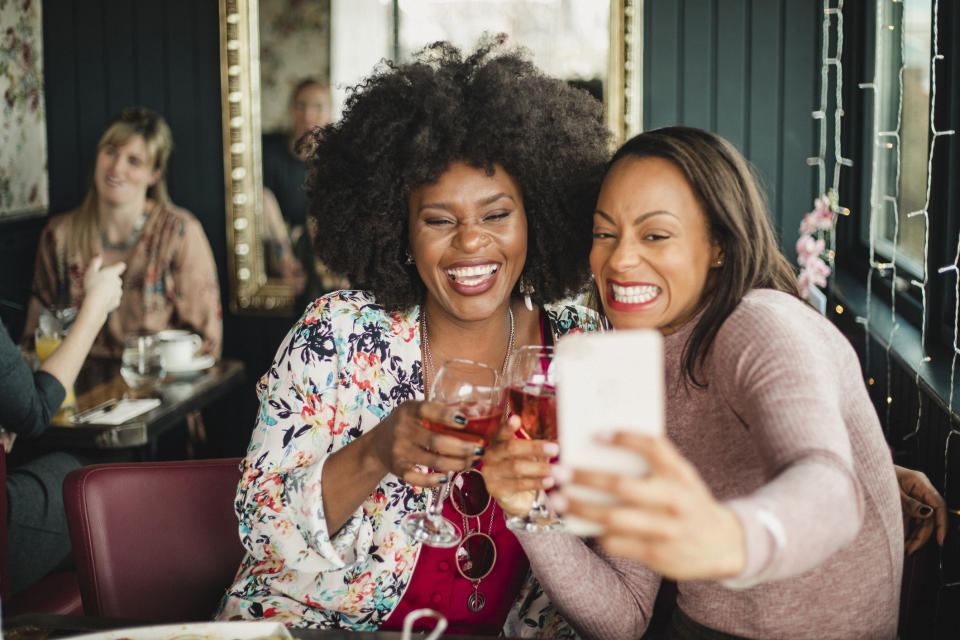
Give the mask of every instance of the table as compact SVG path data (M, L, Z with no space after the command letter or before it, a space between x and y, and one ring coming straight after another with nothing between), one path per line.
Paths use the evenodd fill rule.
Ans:
M111 399L120 399L128 389L119 373L120 365L117 360L87 359L75 385L77 397L76 407L61 410L43 434L32 442L45 448L70 449L123 449L141 447L155 442L161 434L182 422L188 414L212 403L244 382L244 365L241 361L225 359L205 370L187 375L167 376L156 388L141 390L132 397L157 397L161 399L160 406L118 425L88 423L74 424L70 419L77 413L88 410Z
M144 626L142 621L90 617L43 614L24 614L4 621L4 637L13 640L49 640L108 630ZM401 640L402 634L397 631L360 632L340 630L296 629L287 629L295 640ZM442 640L490 640L492 636L476 636L454 635L445 633ZM426 634L415 634L411 637L422 640Z

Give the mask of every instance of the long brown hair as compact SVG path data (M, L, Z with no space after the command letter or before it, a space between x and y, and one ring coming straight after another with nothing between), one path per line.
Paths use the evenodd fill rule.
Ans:
M165 172L168 159L173 147L171 130L164 119L158 114L144 107L132 107L123 110L112 119L97 146L97 156L104 147L123 145L136 135L143 137L154 170L161 169L160 177L147 190L147 197L153 200L160 206L166 206L170 203L165 181ZM95 180L91 179L90 187L72 222L73 227L68 239L68 250L70 254L79 254L83 264L87 263L98 250L100 242L100 225L98 211L98 196Z
M755 288L772 288L800 297L795 272L780 250L777 238L769 219L767 203L748 162L729 142L714 133L694 128L676 126L644 132L627 141L615 154L607 167L626 157L658 157L672 162L682 171L706 213L711 237L722 248L723 266L715 271L711 289L703 294L700 318L684 348L682 359L684 372L695 386L706 386L696 378L696 367L704 361L720 327L746 293Z

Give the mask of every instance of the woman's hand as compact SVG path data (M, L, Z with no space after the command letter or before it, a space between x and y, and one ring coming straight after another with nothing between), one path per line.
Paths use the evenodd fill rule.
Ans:
M943 545L947 528L947 512L945 502L924 473L894 465L895 471L900 489L905 538L905 551L908 555L923 547L936 529L936 536L939 546Z
M559 474L562 486L568 483L599 489L620 499L620 505L602 505L578 501L565 494L551 499L558 510L598 523L605 528L605 534L599 537L600 544L609 553L639 561L661 574L675 580L717 579L735 576L742 571L745 563L744 535L739 520L732 511L716 500L695 469L665 437L647 437L619 432L611 444L640 454L648 461L649 471L646 476L630 476L583 470L572 471L568 479Z
M555 442L521 439L514 434L521 426L520 417L513 415L506 422L502 423L483 460L482 474L488 491L508 517L526 515L532 506L537 489L551 488L555 482L551 474L550 459L558 454L559 447Z
M477 465L485 450L474 443L426 429L423 420L441 423L455 429L462 429L466 422L466 417L452 408L436 402L420 401L406 401L400 405L371 432L371 451L386 472L392 473L413 486L431 487L446 480L446 472L465 470ZM425 471L424 466L433 472Z
M89 310L100 315L104 318L119 305L122 294L122 284L121 275L126 267L125 263L120 262L102 269L102 256L98 255L92 258L84 273L84 299L80 311Z

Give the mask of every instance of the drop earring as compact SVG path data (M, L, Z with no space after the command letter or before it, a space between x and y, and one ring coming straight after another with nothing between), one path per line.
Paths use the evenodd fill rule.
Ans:
M413 257L411 253L408 248L405 253L405 257L404 264L408 265L412 265L415 264L414 258Z
M534 288L527 280L525 276L521 276L518 290L523 295L525 307L530 311L534 311L533 303L530 295L534 293Z

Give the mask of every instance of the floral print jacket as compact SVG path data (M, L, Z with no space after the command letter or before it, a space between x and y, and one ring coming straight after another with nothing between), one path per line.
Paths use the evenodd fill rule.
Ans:
M272 618L294 626L376 630L400 600L413 574L421 547L402 532L398 523L407 512L426 509L429 494L389 473L340 530L332 536L325 524L321 487L324 463L329 455L373 428L402 402L423 397L418 307L389 315L364 291L337 291L317 299L282 342L270 370L258 381L259 415L242 468L243 472L235 502L241 540L248 551L216 617L220 619ZM596 315L583 307L565 306L546 310L555 335L596 328Z

